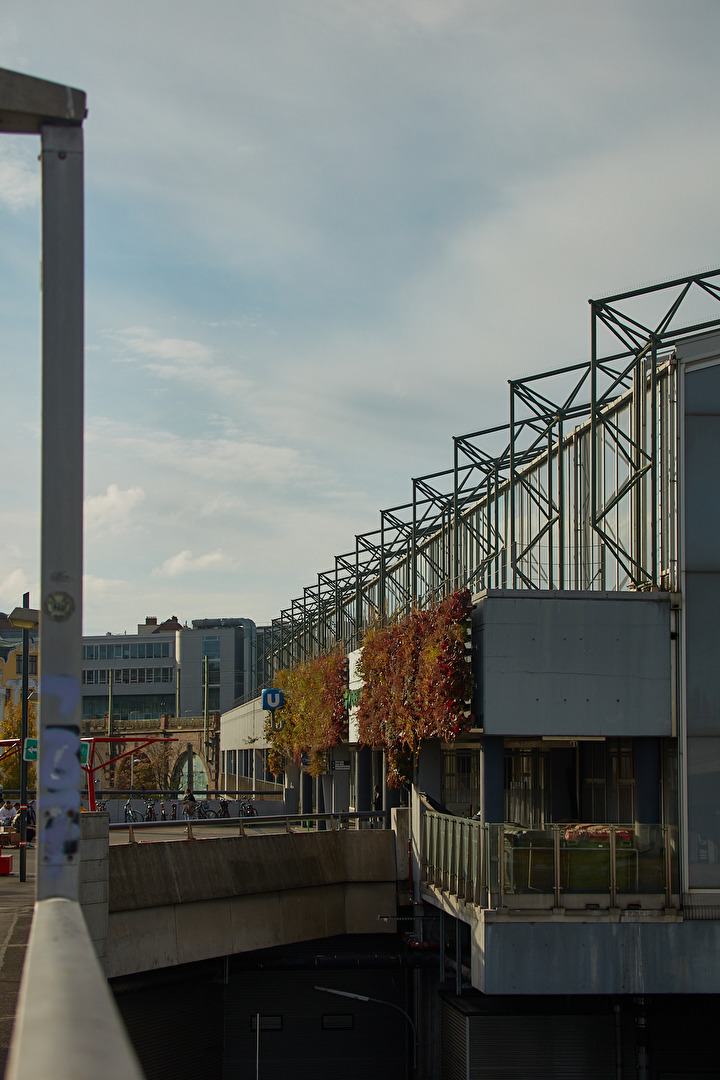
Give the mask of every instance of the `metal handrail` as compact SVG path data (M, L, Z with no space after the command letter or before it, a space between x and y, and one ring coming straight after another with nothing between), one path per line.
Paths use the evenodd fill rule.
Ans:
M545 834L545 842L529 841L516 847L507 823L486 823L428 810L423 815L421 863L423 881L449 894L481 906L505 908L509 896L516 905L523 895L546 894L554 908L561 908L563 893L605 893L610 908L617 907L618 895L664 895L666 907L671 907L673 895L677 893L676 862L673 857L673 825L621 825L609 823L600 841L590 835L584 846L574 846L579 837L563 835L568 826L553 824L540 831ZM653 830L648 847L621 845L622 831L633 828L638 836L646 829ZM605 884L597 887L588 885L588 875L602 881L603 872L607 875ZM574 876L574 869L580 871L581 883Z
M245 816L222 818L198 818L152 821L110 823L109 828L111 832L162 829L195 828L251 828L255 826L275 825L287 827L295 823L329 823L332 829L351 822L361 823L364 821L382 824L383 829L387 827L387 814L383 811L359 811L353 812L319 813L302 813L255 816Z

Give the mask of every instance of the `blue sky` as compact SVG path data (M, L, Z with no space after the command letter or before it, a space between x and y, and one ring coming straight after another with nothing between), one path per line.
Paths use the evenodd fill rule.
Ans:
M506 420L507 380L586 358L589 336L587 298L720 264L720 220L717 213L720 6L713 0L633 0L599 5L579 0L145 0L27 0L0 6L0 65L86 90L86 470L85 633L131 630L149 614L187 619L224 615L269 621L362 533L377 527L379 510L410 499L410 478L451 467L451 437ZM37 139L5 136L0 147L0 364L5 438L0 484L0 609L11 609L27 589L38 595L39 267Z

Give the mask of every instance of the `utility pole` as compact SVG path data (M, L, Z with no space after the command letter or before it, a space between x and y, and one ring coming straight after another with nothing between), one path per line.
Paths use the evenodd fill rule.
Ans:
M204 734L203 745L205 759L209 764L210 749L209 726L209 656L204 656L204 705L203 720L204 718L203 730Z
M27 881L27 856L26 852L27 838L27 804L28 800L27 781L27 762L25 758L25 747L28 736L29 654L30 630L23 627L22 634L22 653L23 661L21 691L21 724L20 747L20 797L21 807L20 811L19 870L19 878L21 882ZM30 605L30 593L24 593L22 607L28 609Z

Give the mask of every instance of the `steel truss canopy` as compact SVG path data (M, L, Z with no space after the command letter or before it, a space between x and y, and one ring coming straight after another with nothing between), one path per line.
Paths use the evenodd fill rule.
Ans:
M509 382L509 422L454 438L452 468L412 479L412 502L380 511L380 528L356 537L355 550L336 556L334 568L319 573L316 581L273 622L264 659L266 674L315 656L339 643L348 650L356 647L366 625L389 619L459 588L598 589L677 588L677 540L674 514L675 482L675 349L682 341L720 326L720 268L591 300L591 350L588 360Z

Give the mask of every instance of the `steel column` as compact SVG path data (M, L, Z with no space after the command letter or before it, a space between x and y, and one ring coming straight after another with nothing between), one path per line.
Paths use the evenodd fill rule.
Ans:
M82 775L79 758L81 710L83 463L83 135L81 127L45 125L41 129L42 165L42 479L39 751L38 760L38 847L37 900L57 897L78 900L79 889L80 794Z

